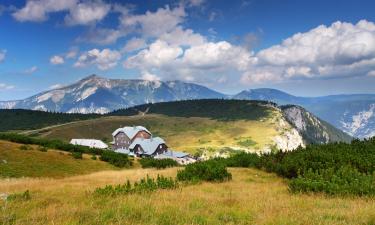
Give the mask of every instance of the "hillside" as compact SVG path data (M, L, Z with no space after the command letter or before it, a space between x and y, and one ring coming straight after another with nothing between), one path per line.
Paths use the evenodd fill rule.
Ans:
M86 174L99 171L115 169L116 168L107 163L97 160L93 160L87 155L82 160L76 159L69 155L69 153L53 150L49 150L46 152L39 151L37 146L29 146L33 149L27 150L21 150L20 148L22 145L4 141L0 141L0 177L51 177L58 178L82 174Z
M265 88L253 89L243 91L231 97L235 99L260 100L271 101L281 105L289 104L298 105L303 107L324 120L328 122L337 128L355 137L361 138L370 137L375 135L375 94L359 94L337 95L317 97L302 97L294 96L278 90Z
M177 169L173 168L165 170L133 169L117 171L105 171L92 174L60 179L37 179L23 178L15 180L0 180L0 193L22 193L28 189L31 197L28 201L19 200L7 202L7 207L3 207L5 203L0 200L0 223L29 224L31 220L33 224L162 224L219 224L286 224L290 225L313 224L339 225L344 224L373 224L375 216L375 204L374 199L354 197L347 198L337 197L329 197L318 194L293 194L289 192L286 180L269 173L253 169L235 168L229 168L234 178L230 181L223 183L209 183L205 182L192 185L183 186L175 190L161 190L153 193L110 196L96 196L91 193L98 187L103 187L110 184L123 184L128 179L133 182L148 175L154 177L158 174L175 177Z
M307 143L324 143L332 141L347 141L351 138L310 114L308 118L303 121L310 127L306 130L300 129L290 122L284 114L283 110L268 102L235 100L190 100L185 101L151 104L143 105L123 110L116 111L104 117L33 131L33 135L38 135L49 138L56 138L68 141L73 138L93 138L105 140L108 142L112 140L111 133L119 127L133 125L142 125L148 128L154 135L163 137L166 141L170 148L193 153L200 152L207 152L211 154L222 153L227 153L233 150L257 151L268 152L276 149L291 150ZM318 122L321 126L312 129Z
M38 111L18 109L0 109L0 132L2 131L21 130L36 129L58 124L66 123L76 121L97 118L101 116L97 114L74 114L58 113Z

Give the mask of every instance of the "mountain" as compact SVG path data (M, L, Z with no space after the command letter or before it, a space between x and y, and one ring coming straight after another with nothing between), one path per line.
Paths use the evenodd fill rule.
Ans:
M367 94L345 95L338 95L318 97L302 97L294 96L278 90L263 88L259 89L245 90L233 96L229 96L215 91L200 85L178 81L153 81L139 80L107 79L95 75L91 75L73 84L63 87L43 92L23 100L13 101L6 101L0 102L0 109L25 109L73 113L97 113L104 114L119 109L143 104L191 99L218 99L227 98L251 100L260 100L271 101L281 105L285 105L289 104L301 106L320 118L324 120L354 137L363 138L370 137L375 135L375 95Z
M166 82L158 81L134 80L112 79L106 79L95 75L91 75L71 85L43 92L23 100L0 102L0 108L11 109L19 108L46 111L52 111L74 113L106 113L118 109L146 103L170 101L188 99L215 98L223 98L225 95L199 85L177 81L170 81Z
M337 128L344 131L354 137L363 138L370 137L375 135L375 95L367 94L337 95L318 97L297 97L278 90L262 88L262 89L245 90L232 97L235 99L262 100L271 101L281 105L288 104L299 105L310 111L315 115L333 125Z

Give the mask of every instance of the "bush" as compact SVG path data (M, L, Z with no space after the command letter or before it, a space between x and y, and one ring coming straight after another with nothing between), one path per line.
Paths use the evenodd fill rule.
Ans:
M108 185L103 188L97 188L94 192L94 194L102 195L113 196L121 194L126 194L139 193L150 192L155 191L159 189L174 189L178 187L178 182L176 181L172 178L167 178L163 176L158 175L156 180L148 176L145 178L143 178L137 182L135 182L132 186L129 180L124 184L115 186L109 185Z
M118 167L130 167L132 164L132 162L131 162L126 154L117 153L109 150L105 151L103 151L100 157L100 160L107 162L114 165Z
M18 200L22 200L27 201L31 199L30 193L29 190L24 191L26 192L20 193L16 193L12 194L7 197L7 200L11 201Z
M93 160L97 160L97 156L96 155L92 155L91 158Z
M82 159L83 157L82 158L82 153L80 152L73 152L70 154L74 157L72 158L78 159Z
M42 152L47 152L48 150L48 148L41 146L40 147L39 145L38 150Z
M143 158L139 160L140 164L141 164L142 168L151 168L164 169L168 167L173 167L178 166L178 164L175 160L171 159L159 159L147 158Z
M21 150L32 150L33 148L31 146L27 145L22 145L18 148Z
M294 179L292 179L289 185L291 192L323 192L332 195L336 194L341 195L368 195L375 196L375 184L374 175L370 175L361 173L356 169L348 166L345 166L335 170L332 168L314 171L311 169L304 173L304 175Z
M209 161L199 162L187 165L184 170L179 170L177 173L177 179L181 181L195 182L204 181L212 181L221 182L231 180L232 176L227 170L225 163L215 160L207 160Z

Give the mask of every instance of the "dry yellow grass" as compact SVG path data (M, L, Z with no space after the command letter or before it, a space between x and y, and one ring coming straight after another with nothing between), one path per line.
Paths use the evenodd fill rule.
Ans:
M250 139L256 143L252 148L261 149L267 145L273 145L272 137L282 132L277 126L275 121L281 116L279 112L274 112L271 118L257 121L251 120L227 121L218 121L206 118L193 118L171 117L160 115L131 116L127 117L123 116L115 116L77 122L39 130L39 134L44 137L62 139L68 141L73 138L92 138L112 140L111 133L119 127L124 126L141 125L147 127L154 135L159 136L165 139L170 148L182 151L193 153L200 148L210 148L217 149L225 147L244 147L238 144L239 138Z
M0 193L24 192L27 188L31 193L31 201L9 201L6 207L1 202L0 219L0 224L13 219L14 224L341 224L375 224L375 199L328 197L321 195L296 195L289 193L285 181L275 175L252 169L230 169L233 175L233 180L225 183L205 183L183 187L177 190L165 190L143 195L137 194L114 197L95 197L91 193L95 188L111 184L123 183L127 179L136 180L148 174L152 175L161 174L168 176L175 176L177 168L163 170L149 170L137 169L117 171L108 171L60 179L29 178L0 180Z

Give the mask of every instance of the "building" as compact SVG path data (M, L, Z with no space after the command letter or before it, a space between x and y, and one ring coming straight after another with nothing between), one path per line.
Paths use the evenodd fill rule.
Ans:
M187 153L186 153L169 150L167 144L162 138L158 137L153 137L151 132L142 126L135 126L133 127L125 127L116 129L112 134L113 138L112 147L114 151L120 153L127 154L131 156L144 157L152 157L158 159L170 158L175 160L181 164L187 164L196 161Z
M133 143L135 139L140 138L146 139L150 139L152 136L151 132L146 129L145 127L141 126L136 126L132 127L125 127L116 129L112 134L113 138L113 140L112 145L113 149L128 149L132 142Z
M93 139L72 139L70 142L70 144L84 146L86 146L91 148L106 149L108 148L108 145L103 142L104 141Z

